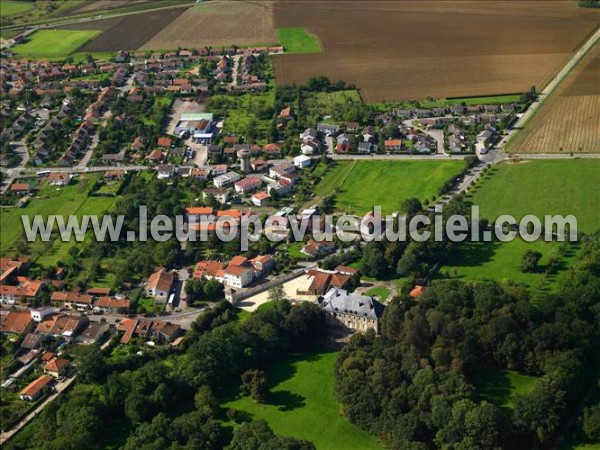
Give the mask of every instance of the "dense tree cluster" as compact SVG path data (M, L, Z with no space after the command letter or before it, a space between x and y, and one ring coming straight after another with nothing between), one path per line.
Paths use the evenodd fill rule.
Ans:
M397 298L385 311L381 337L356 335L343 350L336 368L336 390L345 415L353 422L372 433L381 435L392 448L529 448L547 445L567 415L576 405L594 373L600 336L600 234L587 239L580 258L563 282L559 293L548 295L533 306L528 291L489 283L467 284L456 281L435 283L416 303L409 298ZM510 369L538 377L532 391L514 398L513 408L501 408L482 399L474 385L475 376L483 369ZM587 413L590 431L594 429L597 412L590 408Z

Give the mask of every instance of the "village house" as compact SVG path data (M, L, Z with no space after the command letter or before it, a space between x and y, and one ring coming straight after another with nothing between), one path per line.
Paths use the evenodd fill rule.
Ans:
M72 178L72 175L68 173L58 172L53 172L49 174L48 179L49 183L54 186L65 186L69 184Z
M267 191L259 191L251 196L251 200L254 205L260 207L265 206L271 199L271 197Z
M29 194L30 190L31 189L29 184L25 183L13 183L10 187L10 192L16 194L16 195L21 196Z
M21 400L27 401L31 401L35 400L43 393L44 389L52 383L54 379L52 376L45 374L33 381L28 385L20 392L20 396Z
M229 186L241 179L241 176L235 172L229 172L214 178L213 181L214 187L221 188Z
M234 188L235 186L235 191L239 194L246 194L255 190L262 185L262 179L255 177L248 177L235 183Z
M318 242L313 239L309 239L306 245L302 247L301 252L309 256L314 257L320 256L331 253L335 250L335 243L326 241L322 242Z
M215 198L220 204L226 204L228 200L229 196L229 191L225 189L213 188L207 188L203 190L203 200L205 201L211 196Z
M298 292L298 294L309 295L324 295L331 288L345 289L349 287L352 275L340 273L336 271L329 271L312 269L307 272L307 275L311 283L305 292Z
M311 158L305 155L300 155L295 157L294 156L293 162L296 167L302 169L310 166L312 162Z
M105 334L108 333L110 326L108 322L98 322L90 321L80 332L75 339L76 342L86 345L89 345L100 342L100 341Z
M89 321L88 317L84 315L80 316L76 316L58 313L60 314L54 314L42 320L36 327L36 333L58 337L69 338L75 338L80 331L86 326Z
M70 362L68 359L56 357L45 364L43 369L44 373L58 379L63 377L67 371Z
M94 312L98 313L112 314L123 313L127 313L129 309L130 305L130 300L124 297L112 296L102 296L96 301L93 308Z
M174 273L162 268L160 268L151 275L146 283L145 290L147 296L154 298L156 303L165 303L169 296L175 277Z
M93 301L93 297L91 295L81 294L73 292L54 292L51 297L52 303L61 308L74 309L81 311L88 310L92 308Z
M355 331L362 332L372 329L378 334L380 319L383 313L384 306L369 296L349 293L345 290L336 288L331 288L324 296L317 299L317 304L326 312L328 322L333 325L347 328Z
M14 311L0 310L0 333L5 334L13 334L23 336L32 331L34 322L29 311Z
M29 278L18 276L17 279L17 285L0 284L0 303L12 305L21 300L28 302L35 300L39 295L46 283L42 281L30 280Z
M224 275L223 271L224 269L224 264L219 261L214 261L204 260L196 263L194 272L193 273L193 277L198 279L202 278L211 279L218 278L222 279Z

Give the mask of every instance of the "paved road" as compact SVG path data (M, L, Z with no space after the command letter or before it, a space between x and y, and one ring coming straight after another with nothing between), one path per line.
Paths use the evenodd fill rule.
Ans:
M37 416L48 404L54 400L66 389L73 383L76 378L76 375L66 379L56 384L55 388L55 392L51 394L48 398L23 418L14 426L9 430L0 434L0 445L2 445L21 429Z

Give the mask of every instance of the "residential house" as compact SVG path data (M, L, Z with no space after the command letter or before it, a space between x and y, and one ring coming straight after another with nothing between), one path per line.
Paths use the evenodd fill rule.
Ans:
M84 327L75 339L79 343L86 345L89 345L100 342L100 341L105 334L109 332L110 326L108 322L96 322L90 321L85 328Z
M89 321L88 317L84 315L80 316L76 316L58 313L43 319L36 327L36 333L58 337L73 338L77 336L78 332L82 330Z
M0 334L14 334L24 336L32 331L34 322L29 311L12 311L0 310Z
M62 308L75 309L81 311L92 309L93 299L91 295L82 294L74 292L54 292L51 297L51 301L57 306Z
M229 172L225 174L218 176L213 179L213 183L215 187L220 188L226 187L231 185L241 179L241 176L235 172Z
M23 389L20 393L20 399L27 401L31 401L35 400L43 393L44 389L52 383L54 379L52 376L45 374L33 381Z
M235 191L239 194L246 194L255 190L262 185L262 180L259 178L251 176L239 181L235 183L234 188L235 186Z
M318 242L313 239L309 239L306 245L302 247L301 252L309 256L315 257L320 256L331 253L335 250L335 243L331 241Z
M305 168L310 166L312 162L311 158L305 155L301 155L294 157L293 162L295 166L301 169Z
M98 312L108 314L127 313L130 307L130 300L127 298L119 296L105 296L98 298L94 305L94 312Z
M62 378L67 371L70 362L68 359L57 357L49 361L44 365L43 369L45 374L50 375L55 378Z
M68 173L58 172L53 172L49 174L48 179L49 183L54 186L65 186L69 184L72 178L72 175Z
M162 268L160 268L151 275L146 283L145 290L147 296L154 298L156 302L162 303L166 302L169 296L175 277L174 273Z
M259 191L251 196L251 200L254 205L260 207L265 206L271 199L271 197L267 191Z
M220 204L224 204L228 202L229 191L225 189L213 188L207 188L203 190L203 200L206 201L209 196L213 196Z

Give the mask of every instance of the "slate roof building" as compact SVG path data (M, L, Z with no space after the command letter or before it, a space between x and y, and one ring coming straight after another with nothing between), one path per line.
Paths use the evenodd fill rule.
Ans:
M374 329L378 334L379 330L379 323L385 306L369 296L354 293L350 293L345 290L336 288L331 288L323 297L319 297L317 301L326 313L328 321L333 324L351 329L360 332L365 332L369 329Z

